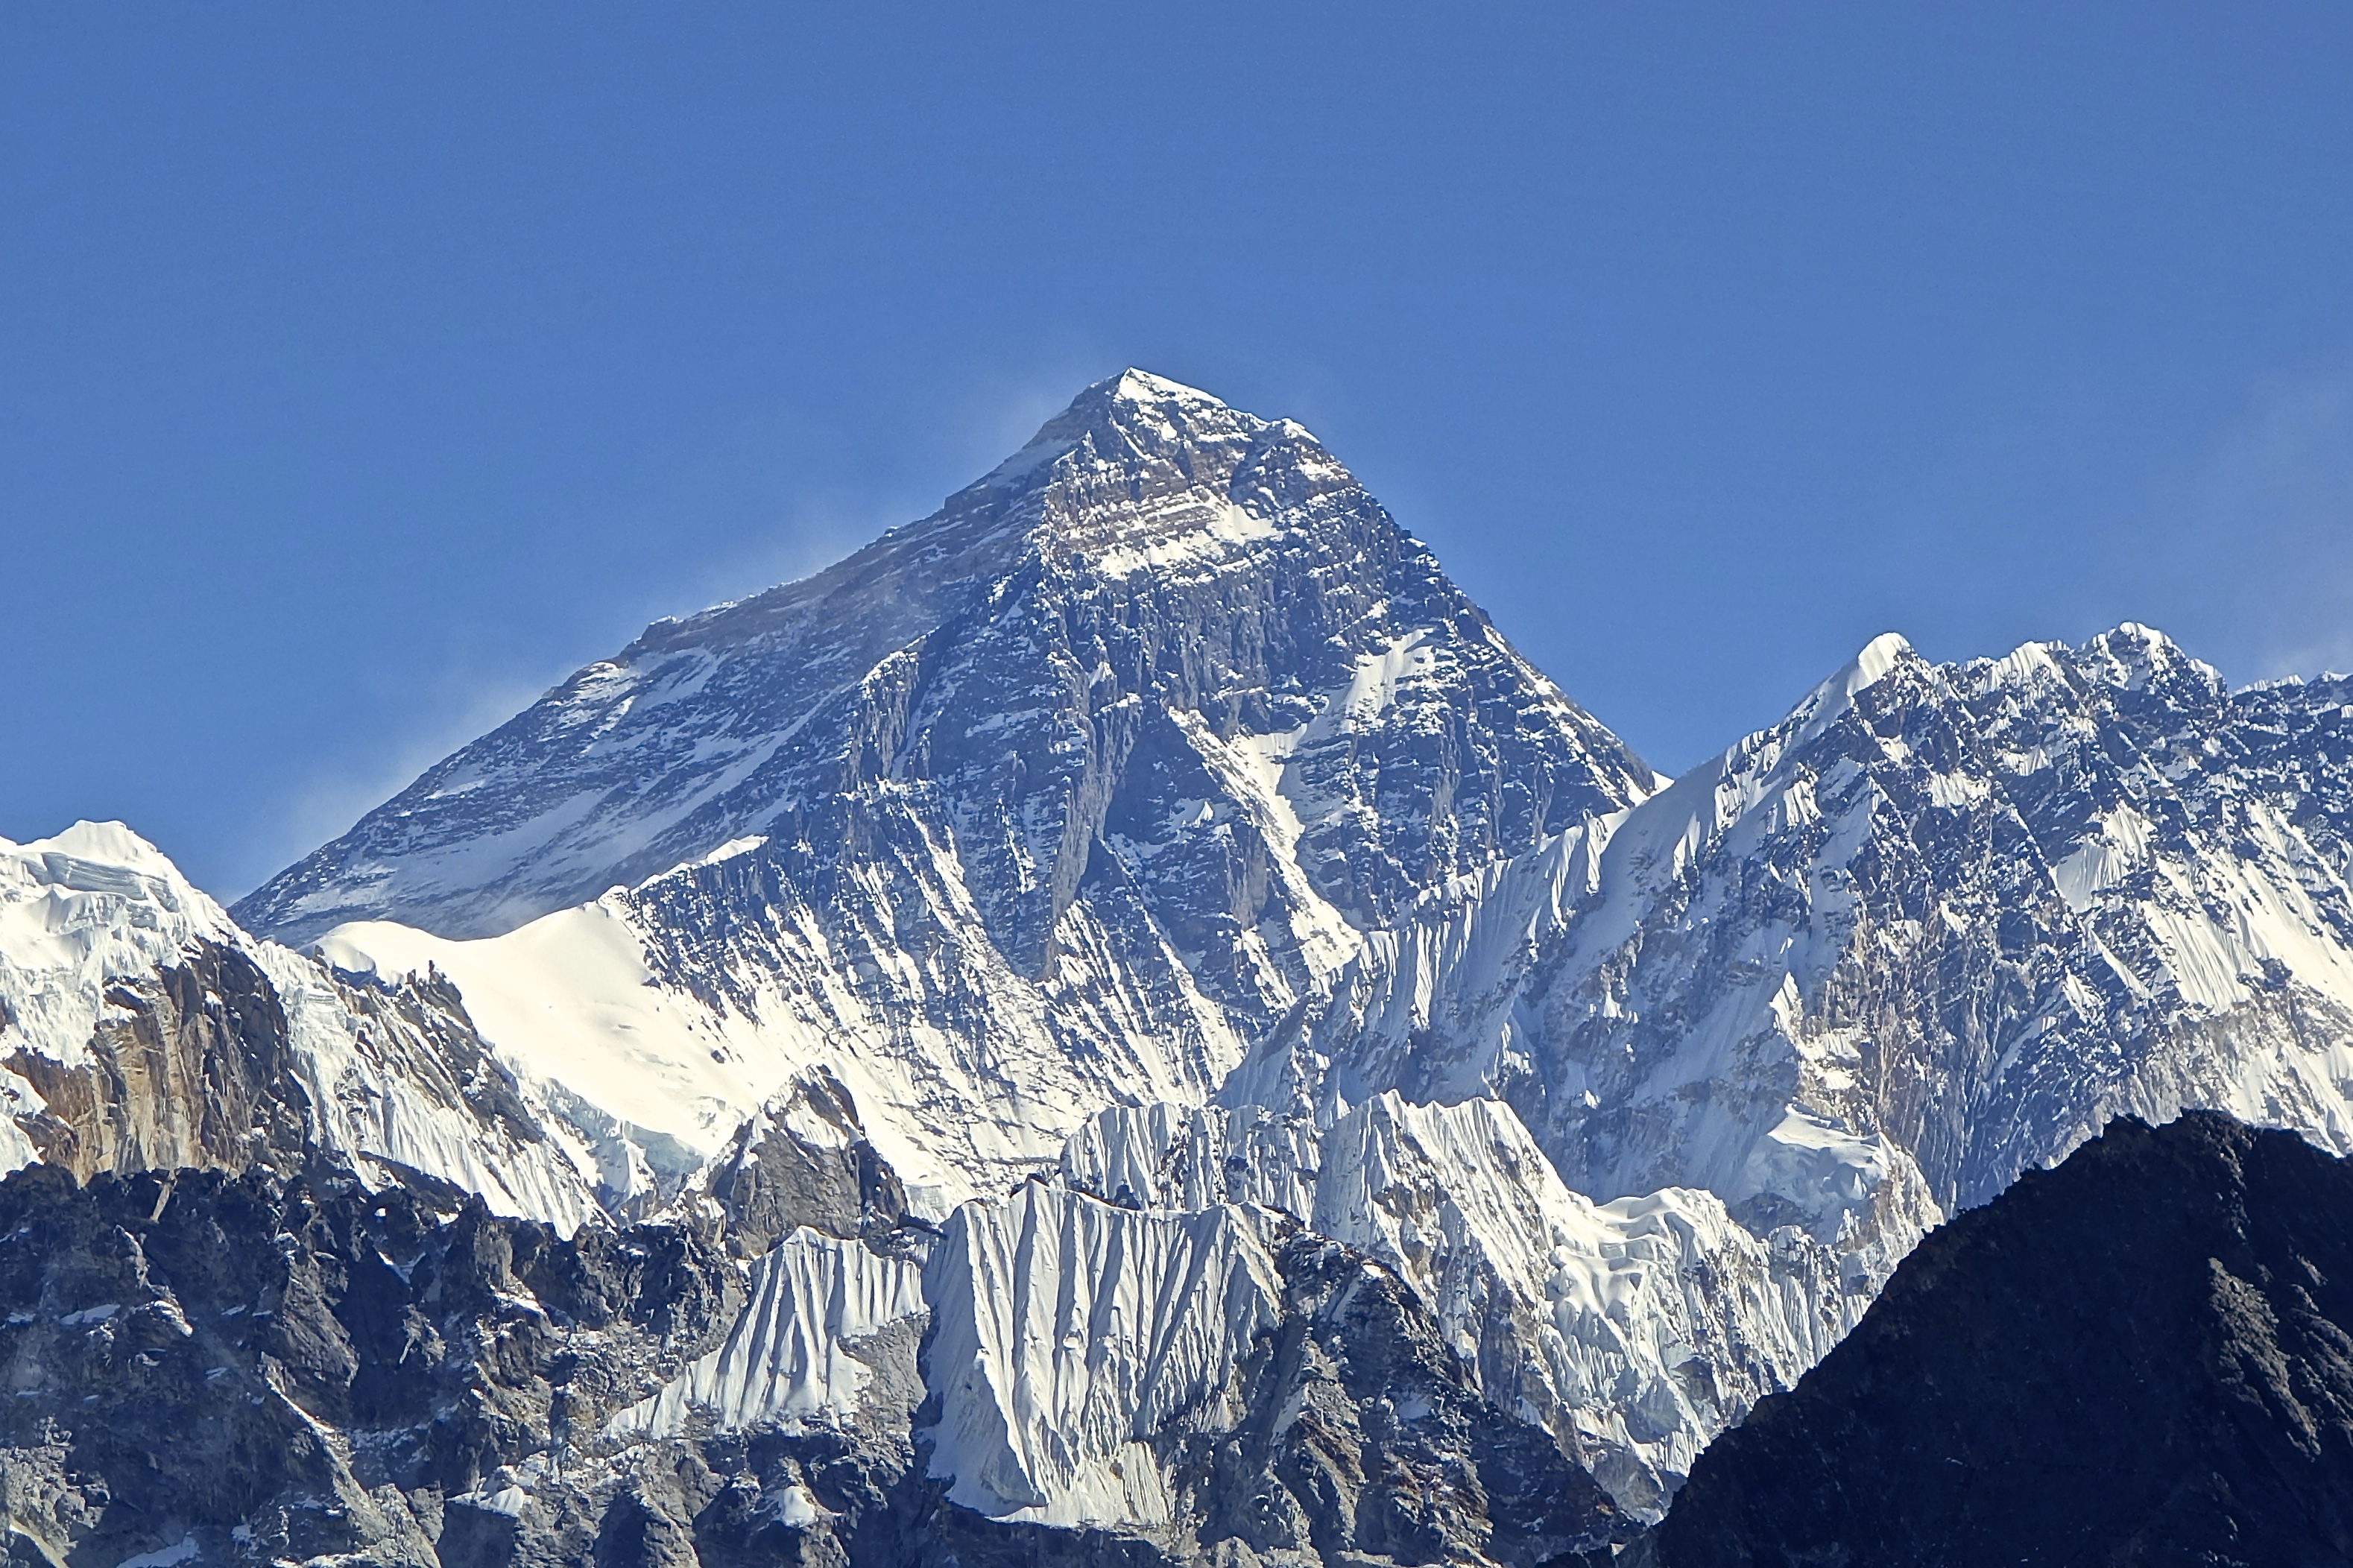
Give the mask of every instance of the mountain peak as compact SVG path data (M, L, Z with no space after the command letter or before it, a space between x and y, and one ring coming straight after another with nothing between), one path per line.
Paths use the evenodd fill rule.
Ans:
M0 837L0 880L14 883L20 891L37 889L114 895L159 908L175 917L185 916L187 931L212 934L227 925L227 916L218 904L195 887L163 852L121 821L94 822L82 820L49 837L16 845ZM0 892L0 903L12 895Z
M1875 637L1860 650L1848 668L1851 691L1873 684L1894 669L1901 659L1914 651L1908 640L1900 634L1890 631Z
M1047 429L1073 416L1107 415L1115 418L1177 410L1224 415L1261 424L1252 415L1236 409L1208 392L1132 365L1082 390L1060 416L1049 423Z
M1026 973L1052 945L1040 931L1065 914L1101 835L1144 843L1146 824L1102 821L1133 758L1139 792L1186 783L1197 805L1243 779L1279 858L1363 919L1422 886L1648 792L1649 772L1506 646L1431 558L1303 427L1240 411L1199 390L1132 367L1084 389L1019 452L940 507L807 578L649 630L615 658L585 668L506 727L440 763L353 831L241 903L258 929L306 941L351 918L399 918L448 935L494 935L618 884L631 886L886 779L971 792L938 836L982 879ZM1427 736L1481 734L1467 776ZM1324 783L1305 780L1328 761L1278 760L1310 743L1335 746ZM1539 784L1506 779L1500 760L1524 747ZM1287 788L1314 803L1311 818L1270 797ZM1018 735L1036 754L1008 773L1005 752ZM1016 785L1047 792L1015 807L998 795ZM1507 710L1515 716L1490 747L1483 727ZM1137 731L1131 707L1171 726ZM1084 776L1049 786L1076 757ZM1154 796L1153 824L1176 807Z
M1046 422L1027 444L961 496L1002 489L1028 482L1060 458L1086 447L1097 464L1118 468L1154 466L1176 453L1225 448L1236 457L1266 432L1279 429L1305 437L1306 432L1287 421L1270 421L1231 406L1206 392L1132 366L1085 387L1063 410ZM1198 465L1182 461L1177 466L1190 475Z
M1137 402L1176 400L1225 407L1223 401L1201 390L1130 365L1115 376L1095 384L1109 387L1109 395L1115 400Z
M79 821L48 838L30 842L16 847L23 853L55 852L87 863L114 867L145 875L182 880L176 868L163 852L121 821Z

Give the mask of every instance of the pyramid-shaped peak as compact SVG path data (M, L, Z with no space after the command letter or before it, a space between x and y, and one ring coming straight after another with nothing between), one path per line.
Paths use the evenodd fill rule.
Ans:
M1002 467L999 472L1026 470L1077 447L1092 436L1100 455L1111 456L1122 450L1158 450L1173 444L1193 445L1249 440L1277 427L1304 437L1307 432L1289 421L1265 418L1234 407L1206 391L1134 367L1086 386L1062 411L1045 423L1029 443Z
M1080 433L1106 422L1125 425L1140 419L1164 419L1171 416L1208 419L1220 424L1234 420L1256 426L1267 423L1237 409L1202 390L1133 367L1084 387L1065 409L1045 423L1030 445Z
M1207 392L1131 365L1117 375L1087 389L1091 393L1105 388L1111 400L1133 403L1173 402L1222 408L1227 406L1222 401Z
M1140 417L1163 418L1172 416L1238 421L1259 426L1270 422L1233 407L1209 392L1132 366L1084 387L1065 409L1041 428L1040 436L1067 424L1083 425L1104 419L1124 422Z

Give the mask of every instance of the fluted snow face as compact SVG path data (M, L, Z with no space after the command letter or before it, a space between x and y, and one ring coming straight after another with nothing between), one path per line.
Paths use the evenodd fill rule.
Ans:
M1265 1210L1229 1205L1188 1214L1133 1211L1039 1183L1028 1183L1006 1203L967 1205L954 1216L926 1273L935 1319L926 1373L941 1417L931 1432L930 1474L949 1483L949 1499L991 1517L1053 1524L1154 1525L1170 1521L1177 1500L1153 1439L1171 1432L1225 1429L1240 1418L1233 1384L1239 1364L1281 1318L1282 1286L1271 1247L1284 1222Z
M364 1175L388 1160L480 1193L494 1210L575 1228L598 1207L576 1158L474 1037L460 1010L431 983L381 988L352 987L318 963L245 934L158 851L119 824L81 824L52 838L18 846L0 840L0 1169L47 1159L78 1171L241 1165L264 1157L301 1158L303 1143L353 1158Z
M616 1417L609 1431L617 1438L672 1436L702 1426L731 1428L773 1426L796 1435L813 1426L839 1426L861 1424L880 1431L905 1422L914 1402L913 1352L925 1313L921 1262L877 1254L862 1244L801 1228L752 1264L744 1308L721 1347L698 1359L655 1396Z
M1061 1178L1071 1186L1150 1208L1191 1209L1239 1200L1276 1205L1394 1268L1422 1298L1493 1405L1548 1429L1630 1510L1654 1516L1705 1443L1744 1416L1757 1398L1788 1387L1851 1328L1917 1231L1885 1237L1867 1255L1822 1244L1794 1226L1758 1237L1734 1221L1715 1194L1681 1187L1600 1205L1569 1190L1508 1105L1494 1100L1413 1105L1389 1090L1351 1110L1326 1129L1256 1106L1116 1108L1096 1116L1065 1149Z

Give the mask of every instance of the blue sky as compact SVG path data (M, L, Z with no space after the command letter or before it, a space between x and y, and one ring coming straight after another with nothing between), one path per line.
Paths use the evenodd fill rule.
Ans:
M15 7L0 16L0 667L8 716L0 835L30 838L82 816L129 819L216 892L239 892L646 621L799 575L987 468L1082 384L1134 363L1314 427L1442 557L1522 647L1662 767L1683 768L1769 720L1882 629L1950 658L2147 620L2241 680L2353 662L2353 11L2339 5L1972 5L1963 6L541 6Z

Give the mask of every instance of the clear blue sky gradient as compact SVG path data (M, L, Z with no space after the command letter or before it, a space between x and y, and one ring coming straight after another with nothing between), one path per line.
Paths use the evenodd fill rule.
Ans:
M1950 658L2143 619L2243 681L2353 658L2353 8L1977 4L1935 6L483 6L13 7L0 17L0 679L6 715L0 833L22 840L85 816L127 818L216 892L237 893L643 623L801 574L975 478L1083 384L1133 362L1314 427L1443 558L1523 648L1662 768L1687 767L1779 711L1882 629Z

